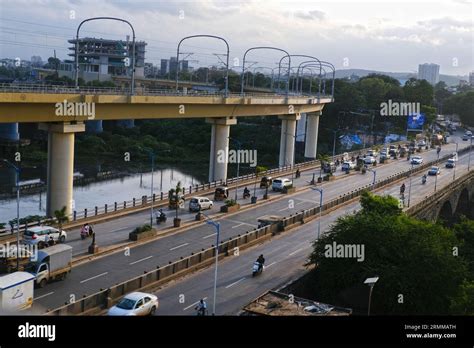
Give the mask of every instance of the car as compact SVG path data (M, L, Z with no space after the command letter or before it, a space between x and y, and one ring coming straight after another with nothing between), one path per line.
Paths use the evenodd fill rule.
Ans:
M324 162L323 168L323 172L326 173L331 173L335 172L337 168L335 163L333 162Z
M344 163L343 161L342 167L342 171L347 171L355 168L356 166L356 164L354 162L350 161L345 161Z
M65 243L67 238L67 234L64 230L60 230L56 228L49 226L36 226L27 228L23 235L23 244L30 245L37 245L40 249L47 246L51 238L51 236L55 243Z
M394 156L398 155L398 148L394 145L390 145L389 150L389 155Z
M278 179L274 179L272 183L272 190L275 191L281 191L285 188L291 187L293 183L292 182L290 179L284 178L276 178Z
M445 165L446 168L454 168L456 164L456 160L455 162L454 158L449 158L451 159L448 159Z
M126 295L115 305L109 309L107 315L112 316L138 316L153 315L156 311L158 309L159 303L157 296L151 294L140 292L133 292Z
M471 137L471 136L464 134L462 138L463 141L466 141L470 139Z
M432 166L428 172L428 175L438 175L440 174L440 170L439 167L435 166L433 166L433 168Z
M468 131L465 132L465 135L471 136L474 134L472 132L468 130Z
M418 165L418 164L422 164L423 162L423 158L419 156L412 156L411 159L411 164Z
M372 164L376 163L376 161L375 157L371 156L366 156L364 159L364 164Z
M369 151L368 149L366 156L378 157L376 156L378 156L378 152L376 150L370 149Z
M261 178L260 184L260 188L266 188L270 186L271 186L273 179L271 176L265 176Z
M205 210L207 209L211 209L213 205L213 201L209 199L206 197L192 197L189 204L189 210L190 212L197 211Z

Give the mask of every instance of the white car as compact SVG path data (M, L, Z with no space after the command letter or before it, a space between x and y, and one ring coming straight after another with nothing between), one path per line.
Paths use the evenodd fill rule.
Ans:
M371 156L366 156L364 159L364 164L374 164L376 161L375 157Z
M274 179L272 183L272 190L275 191L282 191L286 186L286 188L291 187L293 183L292 182L290 179L284 178L276 178L278 179Z
M366 156L376 157L378 156L378 152L375 150L371 150L373 149L369 150L368 151Z
M345 171L353 169L357 166L356 165L354 162L350 161L345 161L344 163L343 161L342 167L342 171Z
M140 292L133 292L123 297L116 305L110 308L107 315L112 316L138 316L153 315L158 308L159 304L157 296L151 294Z
M423 162L423 158L419 156L412 156L411 159L411 164L416 164L416 165L424 163Z
M52 237L55 243L65 243L67 238L67 233L63 230L60 231L56 228L49 226L37 226L28 228L24 233L23 239L23 243L27 245L37 245L39 249L40 249L46 246Z
M189 204L189 210L190 212L203 210L210 209L211 209L213 205L213 201L209 199L206 197L192 197Z

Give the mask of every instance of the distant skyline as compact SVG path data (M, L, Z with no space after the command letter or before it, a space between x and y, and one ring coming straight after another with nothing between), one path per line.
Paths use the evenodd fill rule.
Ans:
M331 62L339 69L365 69L383 71L416 73L419 64L432 63L440 65L440 74L457 75L466 75L473 70L473 4L471 0L403 1L264 1L253 0L233 1L163 1L141 0L136 1L88 0L0 0L0 57L29 59L34 55L40 55L44 60L53 55L54 48L59 59L70 59L67 40L75 37L77 25L84 19L97 16L112 16L127 19L134 25L137 39L147 41L146 61L159 64L160 59L175 56L178 41L185 36L197 34L210 34L223 36L229 43L231 64L236 58L240 61L246 48L254 46L276 46L287 50L292 54L308 54ZM200 39L187 41L182 52L194 53L187 59L198 61L191 66L206 66L220 63L214 53L225 54L224 44L210 40ZM111 21L98 21L85 24L81 30L81 36L122 39L131 34L130 29L124 24ZM269 51L256 51L247 57L249 61L258 61L258 65L273 66L281 57L280 53Z

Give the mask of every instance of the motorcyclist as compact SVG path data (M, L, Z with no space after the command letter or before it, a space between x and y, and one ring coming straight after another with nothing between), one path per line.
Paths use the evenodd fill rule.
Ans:
M81 232L80 232L82 236L88 236L90 234L89 229L90 231L90 227L88 223L85 223L81 229Z
M265 257L264 259L263 254L261 254L256 261L257 262L259 263L259 271L261 271L263 267L265 261Z
M298 168L296 171L296 177L299 178L300 176L300 171Z
M199 316L200 315L205 315L207 309L207 305L203 298L201 299L198 304L195 308L197 311Z
M250 192L248 188L246 186L244 189L244 194L243 192L244 196L245 197L250 196Z
M422 177L422 183L426 183L427 177L427 176L425 173Z
M404 194L405 190L405 183L403 183L400 188L400 194Z

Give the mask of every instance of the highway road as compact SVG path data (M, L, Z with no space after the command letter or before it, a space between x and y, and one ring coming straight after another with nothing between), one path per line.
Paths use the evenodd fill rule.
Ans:
M151 269L177 259L181 256L186 256L195 251L208 247L215 242L214 230L209 226L203 223L187 231L176 233L151 242L133 247L129 254L122 251L108 255L75 267L70 275L65 281L52 283L43 288L35 291L35 308L42 310L49 308L55 308L70 300L72 294L77 299L85 294L90 294L108 286L124 281ZM282 199L275 201L270 204L257 205L251 209L237 213L219 220L221 224L221 238L226 239L242 233L255 226L257 218L270 213L288 216L292 213L318 205L319 201L317 194L310 189L290 196L281 195ZM364 175L358 173L344 176L332 182L327 182L322 185L324 189L324 202L349 191L372 182L372 175L368 174ZM407 160L402 159L386 165L376 166L377 178L381 179L394 173L411 168ZM98 234L102 231L109 231L114 232L114 228L119 228L118 221L111 221L103 224L101 228L95 227ZM422 154L425 160L435 159L437 153L433 150ZM444 146L441 156L454 150L454 144ZM437 185L442 185L444 171ZM91 242L87 240L78 242L87 245ZM310 173L302 175L303 179L310 177ZM427 184L423 189L427 190L431 185ZM140 218L146 220L146 213ZM123 221L128 221L131 217L126 217ZM411 194L416 195L414 188Z
M231 256L219 263L218 272L216 315L235 315L239 313L242 307L266 291L280 287L287 283L300 277L306 270L304 265L312 249L312 244L317 238L317 219L304 225L251 248L240 252L238 256ZM206 299L210 313L212 313L213 297L214 266L198 271L179 280L166 284L154 293L159 297L160 306L155 315L196 315L194 308L201 297ZM434 192L434 177L429 177L426 184L421 184L422 172L412 177L412 204L416 204ZM330 225L338 218L361 208L358 201L344 206L323 217L321 223L321 231L327 231ZM253 263L261 253L265 256L267 266L262 274L254 278L251 274L251 268ZM452 182L453 169L446 169L442 166L441 173L438 177L438 189ZM375 191L381 195L391 195L398 198L400 183ZM467 172L468 154L461 156L456 171L457 177Z
M146 223L150 223L150 210L146 210L141 212L128 215L105 222L94 224L93 226L96 233L96 242L101 248L128 241L128 234L136 227ZM67 231L68 233L68 244L73 247L73 255L76 256L86 255L91 239L81 240L79 227ZM407 160L402 158L387 164L376 166L377 175L377 179L386 177L398 171L407 170L410 166ZM365 184L371 183L373 178L371 173L367 173L366 177L363 178L357 177L357 183L347 182L351 180L346 179L343 183L344 187L339 186L340 180L337 184L331 183L322 185L337 189L333 193L337 195L347 192L359 186L362 182ZM299 179L294 179L296 187L300 188L308 185L315 173L316 179L319 175L319 170L314 171L304 171ZM176 212L165 207L164 211L168 217L166 224L161 224L154 227L160 230L172 229L173 218ZM186 209L180 209L179 216L182 220L182 224L192 222L193 223L196 213L190 213L187 208L189 203L186 204ZM219 212L223 202L213 202L215 203L212 209L205 212L206 215L213 216ZM238 203L242 206L250 205L250 199L242 200L243 188L238 189ZM435 159L437 154L432 149L431 151L422 153L422 157L427 161ZM462 142L461 138L462 134L460 131L456 136L452 137L451 141L459 141L460 149L468 145L467 142ZM454 144L444 146L440 155L441 157L455 150ZM266 191L265 190L257 187L256 194L260 201ZM256 226L256 220L252 220L250 224L243 224L245 232L250 226ZM294 211L301 210L302 202L296 202L294 209L288 208ZM347 175L339 169L335 174L339 178ZM281 194L273 192L269 190L270 197L281 196ZM283 212L284 206L273 212L278 214ZM235 190L230 190L230 198L234 198ZM329 191L325 195L325 200L331 197ZM313 194L309 200L319 199ZM248 187L253 195L253 186L248 186ZM186 195L188 202L189 202L190 195ZM212 195L208 195L209 199L213 199ZM350 175L358 175L358 173L353 173ZM282 209L281 212L276 212Z

